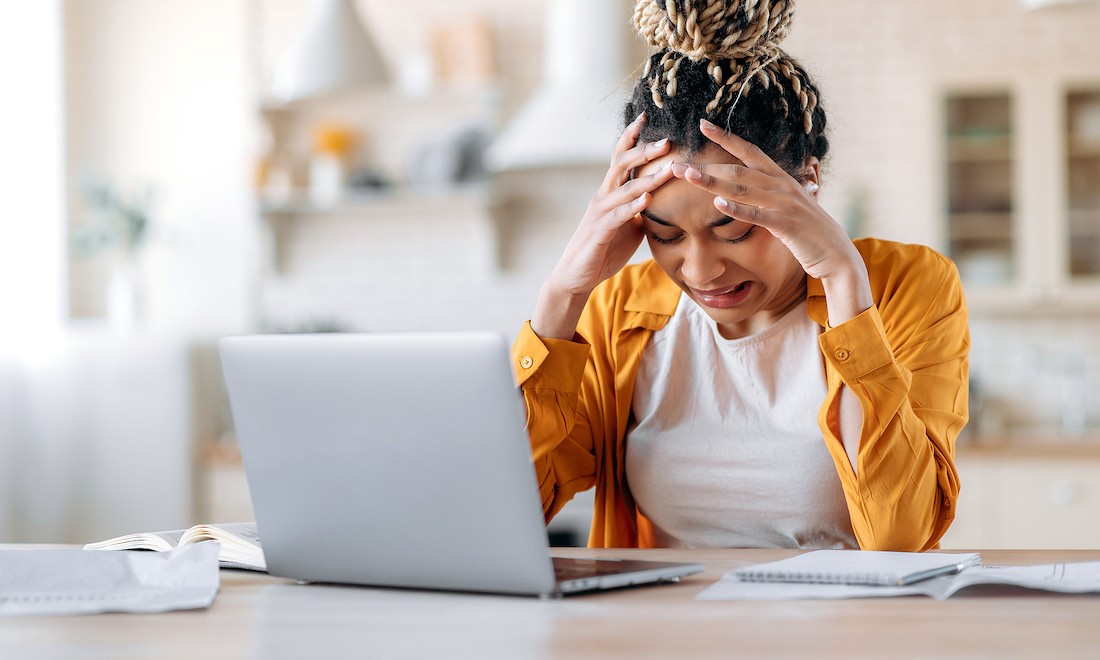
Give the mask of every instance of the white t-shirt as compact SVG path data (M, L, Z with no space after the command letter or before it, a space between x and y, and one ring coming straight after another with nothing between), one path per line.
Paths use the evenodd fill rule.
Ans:
M654 334L642 358L632 405L636 423L627 434L626 471L630 489L641 511L653 524L661 546L821 548L857 547L839 478L816 421L826 390L824 368L817 341L821 328L807 316L805 301L763 332L734 340L722 338L714 321L693 301L683 294L670 323Z

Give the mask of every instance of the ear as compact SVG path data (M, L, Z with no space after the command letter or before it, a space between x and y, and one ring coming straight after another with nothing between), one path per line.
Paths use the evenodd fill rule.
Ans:
M802 170L802 182L807 183L811 182L816 184L820 184L819 178L820 170L820 162L818 158L813 156L808 156L805 161Z
M820 162L818 158L811 156L806 158L801 175L801 184L806 187L810 194L816 197L819 187Z

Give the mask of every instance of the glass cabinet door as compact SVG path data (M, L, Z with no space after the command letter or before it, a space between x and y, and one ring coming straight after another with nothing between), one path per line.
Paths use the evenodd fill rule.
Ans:
M948 254L957 265L965 282L974 286L1008 284L1016 277L1016 250L1014 241L1013 156L1012 106L1009 93L951 94L946 98L946 170Z
M1070 92L1067 96L1066 136L1067 172L1068 230L1067 235L1068 273L1071 278L1094 277L1100 275L1100 90Z

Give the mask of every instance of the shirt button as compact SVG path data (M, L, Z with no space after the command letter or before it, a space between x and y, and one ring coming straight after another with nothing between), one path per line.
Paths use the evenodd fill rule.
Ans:
M850 356L850 352L846 349L840 348L835 351L834 355L837 360L842 361L846 361Z
M520 360L520 366L524 369L530 369L534 363L533 359L529 356L523 356Z

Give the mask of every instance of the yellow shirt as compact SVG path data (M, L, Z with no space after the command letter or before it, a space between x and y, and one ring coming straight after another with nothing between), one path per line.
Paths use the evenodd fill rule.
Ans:
M818 423L841 480L856 539L863 549L916 551L935 547L954 517L960 484L954 462L955 440L967 421L969 336L966 306L957 272L952 262L927 247L862 238L854 241L867 265L875 305L837 328L828 328L826 302L820 281L808 279L807 314L824 329L818 340L825 365L827 394L819 410ZM653 547L653 529L636 508L625 475L626 432L630 422L633 386L644 348L654 332L667 324L679 301L680 289L652 260L627 267L595 289L585 309L573 341L540 339L526 323L512 348L515 372L526 403L533 460L548 521L578 492L596 487L590 547ZM858 398L864 411L858 451L858 472L853 471L839 434L839 392L846 385Z

